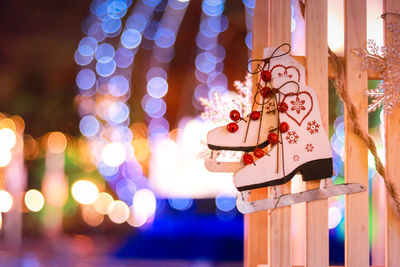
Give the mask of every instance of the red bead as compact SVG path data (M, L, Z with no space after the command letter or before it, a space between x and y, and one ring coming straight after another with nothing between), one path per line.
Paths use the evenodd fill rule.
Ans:
M247 165L254 163L253 157L249 154L248 155L247 153L243 155L243 162Z
M260 93L264 98L268 98L271 97L272 93L272 89L270 87L266 86L262 88L260 92Z
M285 102L281 102L278 107L279 112L282 112L283 113L287 111L288 110L288 106Z
M253 153L255 157L260 158L262 158L265 154L263 150L259 148L256 148Z
M289 130L289 126L288 123L284 122L281 122L280 125L279 130L280 128L280 132L285 133Z
M235 110L231 110L229 115L231 120L236 121L238 121L241 117L239 111Z
M231 122L233 123L229 123L227 126L227 129L228 131L233 133L237 131L238 130L238 126L237 123Z
M251 120L258 120L260 117L260 112L258 111L252 111L250 115Z
M261 79L265 82L267 82L271 80L271 73L269 71L265 70L261 72Z
M271 145L278 143L279 139L278 135L275 133L269 133L267 138L270 144L273 144Z

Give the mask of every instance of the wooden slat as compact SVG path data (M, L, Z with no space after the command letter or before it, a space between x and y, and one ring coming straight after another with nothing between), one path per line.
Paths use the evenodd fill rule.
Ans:
M306 60L307 84L316 90L323 125L327 133L329 132L329 103L328 80L328 62L327 39L327 0L308 0L306 7ZM305 244L306 266L311 267L329 267L329 239L328 216L328 200L320 200L306 203L306 240ZM307 190L319 188L321 181L307 182L306 187Z
M328 65L328 75L329 79L333 79L337 78L337 74L335 69L331 62L329 60ZM370 70L368 70L368 79L371 80L378 80L380 79L379 74ZM302 56L293 56L298 62L305 66L306 66L306 57ZM339 59L343 60L343 56Z
M269 219L270 230L269 237L269 251L268 249L269 263L269 267L287 267L292 266L291 249L291 207L286 207L282 208L279 208L273 211ZM271 46L276 47L284 43L290 43L291 31L291 0L271 0ZM283 194L291 193L291 186L290 182L281 186L281 190Z
M367 89L367 73L359 69L360 60L353 54L352 50L354 49L366 47L366 0L345 0L344 4L345 14L345 59L346 79L345 83L350 98L356 107L360 120L360 126L364 131L368 131L367 99L365 92ZM346 195L345 220L345 266L350 267L364 267L369 266L369 216L368 189L364 192L355 194ZM354 134L347 109L345 109L345 182L349 183L354 182L361 183L368 188L368 158L367 149L358 136Z
M244 260L245 266L251 267L256 266L259 264L268 264L268 216L268 210L259 212L245 215L244 227L245 231ZM269 45L269 5L268 1L262 0L257 0L255 9L254 10L253 35L253 45L252 58L255 59L263 58L263 49ZM268 197L268 193L267 189L259 189L257 190L253 190L251 196L251 200L267 198ZM253 86L252 90L254 95L256 92L257 75L253 75Z
M400 166L398 161L400 148L400 106L398 105L393 109L391 114L385 117L385 137L386 159L386 170L389 177L394 183L398 192L400 189ZM387 196L387 206L386 229L385 263L387 267L391 267L400 266L400 259L399 255L400 249L400 216L397 212L389 196ZM384 12L397 12L400 8L400 0L384 0ZM399 16L387 15L385 23L396 22L400 22ZM385 32L385 43L388 44L391 40L390 32Z

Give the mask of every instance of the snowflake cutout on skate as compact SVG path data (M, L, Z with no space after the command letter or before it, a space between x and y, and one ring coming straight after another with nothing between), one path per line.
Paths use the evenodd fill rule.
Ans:
M289 131L286 137L286 141L287 140L289 144L297 144L298 138L299 140L299 135L294 131Z
M310 134L314 134L319 132L319 129L320 125L314 120L309 122L308 121L307 130Z
M266 113L270 113L275 112L276 108L275 104L271 101L270 100L267 104L266 102L265 109L266 109Z
M306 100L300 100L298 96L297 96L295 101L290 101L290 102L293 106L291 108L292 112L294 110L298 113L296 114L300 114L301 111L307 109L304 107L305 101Z
M314 150L314 146L311 144L307 144L305 148L307 152L312 152Z
M299 161L299 156L297 154L293 156L293 159L295 162Z

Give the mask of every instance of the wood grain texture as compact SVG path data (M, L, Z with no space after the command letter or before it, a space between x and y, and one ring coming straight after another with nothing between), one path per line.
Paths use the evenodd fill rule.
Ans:
M386 169L388 177L394 182L397 191L400 191L400 167L399 163L400 139L400 106L398 105L392 110L392 114L385 117L385 132L386 164ZM400 259L399 255L400 249L400 217L389 196L388 195L387 203L386 232L385 236L386 238L385 253L386 251L385 260L385 265L388 267L400 266ZM384 12L396 12L400 10L400 0L384 0ZM395 22L400 23L400 18L397 16L387 15L385 23ZM391 35L387 30L385 33L385 43L388 44L391 40Z
M328 65L328 77L329 79L333 79L337 78L337 74L335 69L331 62L329 60ZM369 70L367 71L368 75L368 79L371 80L379 80L380 78L378 73ZM293 56L294 60L295 59L301 64L305 66L306 66L306 57L302 56ZM338 57L342 60L345 59L342 57Z
M270 216L269 221L270 232L269 235L269 251L268 249L269 263L269 267L288 267L292 266L291 245L291 207L280 208L275 209ZM291 33L291 0L271 0L271 46L276 47L284 43L290 43ZM281 186L281 190L283 194L291 193L291 186L290 182Z
M306 28L306 70L307 84L311 87L315 89L318 99L322 122L327 134L329 131L329 110L328 65L327 34L327 1L315 0L307 0L305 16ZM306 225L305 256L306 266L311 267L329 267L329 239L328 216L328 200L319 200L306 203ZM319 188L320 182L318 181L306 182L306 190Z
M244 216L244 227L245 231L244 236L245 241L244 248L244 265L250 267L258 266L260 264L268 264L268 211L255 212L257 213L248 214ZM257 0L255 9L254 10L253 33L253 48L252 59L263 58L263 48L269 46L269 1L261 0ZM269 192L265 189L259 189L257 190L253 190L251 194L251 200L267 198ZM256 92L257 75L253 75L253 89L252 87L253 96Z
M366 47L366 0L344 0L345 16L345 73L346 79L345 83L349 96L357 110L360 121L360 126L364 131L368 131L368 117L367 108L368 104L365 92L367 89L367 72L359 70L360 59L355 56L352 52L353 49ZM346 195L345 216L345 267L364 267L369 266L369 207L368 190L364 192L355 194ZM345 109L345 182L348 183L354 182L362 184L368 188L368 158L367 149L359 137L354 134L347 109Z

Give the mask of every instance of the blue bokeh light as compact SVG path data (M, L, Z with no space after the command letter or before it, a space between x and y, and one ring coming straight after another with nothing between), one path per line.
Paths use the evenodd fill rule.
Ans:
M154 38L155 38L155 43L160 47L165 48L169 47L173 45L175 41L175 32L168 28L160 27L157 31Z
M204 13L210 16L220 16L222 13L224 9L224 1L222 0L204 0L202 3L202 9Z
M222 194L218 194L215 200L216 201L216 205L219 210L227 212L235 208L236 204L236 198L234 197Z
M118 174L119 168L120 167L113 167L106 164L102 162L98 164L98 170L101 175L106 178L106 180L111 181L109 180L113 180L118 177L115 177L116 174ZM110 179L107 179L108 177Z
M168 90L168 84L166 80L164 78L160 77L152 77L147 84L147 91L150 96L154 98L159 98L164 97Z
M124 68L128 67L133 63L134 57L134 53L130 50L124 47L121 47L116 51L115 58L116 65L120 68Z
M105 33L110 34L115 33L119 31L121 27L121 20L119 19L114 19L108 16L104 17L106 18L103 18L101 26L102 29Z
M146 101L144 109L145 110L147 114L156 114L160 112L163 108L164 105L165 107L165 101L159 98L151 98L151 97L147 100L149 101Z
M109 17L113 19L119 19L123 17L126 13L127 11L127 4L122 0L114 0L110 2L107 8L107 12Z
M74 54L74 58L76 63L79 65L84 66L89 64L93 59L93 55L88 56L84 56L81 54L80 53L78 49L77 49Z
M170 206L175 209L178 210L183 211L187 210L191 207L193 203L193 199L191 198L169 198L168 201Z
M135 29L140 32L143 32L147 25L148 21L146 18L146 17L139 13L135 13L128 18L126 22L126 28L129 29Z
M90 56L94 54L98 46L98 43L96 39L92 37L88 36L83 38L82 38L79 44L78 49L80 54L84 56Z
M142 35L141 34L138 30L131 28L123 32L123 33L121 36L121 44L126 48L130 49L138 47L142 39Z
M123 76L117 75L119 76L115 76L110 79L108 86L110 94L114 95L115 96L121 96L127 93L129 90L130 89L128 80Z
M115 51L112 45L108 43L104 43L100 45L99 45L96 51L95 56L96 56L96 60L101 63L107 63L114 59Z
M96 80L96 76L92 70L88 69L82 69L78 74L76 78L76 83L79 88L83 90L86 90L92 88L95 83Z
M216 37L219 33L220 32L213 31L209 26L208 20L204 19L200 24L200 32L205 36L211 38Z
M90 115L82 118L79 125L80 130L83 135L87 137L92 137L96 135L100 127L100 125L97 119L93 116L91 116Z
M204 53L200 53L196 58L195 62L197 69L205 73L208 73L214 70L216 66L217 61L214 55L208 52L202 52Z
M97 62L96 66L96 70L99 75L103 77L107 77L113 74L116 68L116 64L114 60L112 60L106 63Z
M200 32L199 33L196 37L196 44L200 49L205 50L209 50L213 48L217 43L217 39L215 38L209 38L205 36Z
M124 103L120 102L114 102L109 106L107 114L109 116L107 116L109 120L110 121L114 123L121 123L127 120L129 116L129 110L128 106Z
M158 76L159 77L163 77L161 78L167 79L167 75L166 71L162 68L158 67L154 67L150 69L149 70L146 75L146 80L147 82L154 77Z

